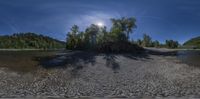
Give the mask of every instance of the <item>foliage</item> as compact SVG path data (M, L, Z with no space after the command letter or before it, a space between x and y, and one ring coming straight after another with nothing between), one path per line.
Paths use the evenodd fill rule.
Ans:
M166 47L169 48L178 48L179 44L178 41L170 40L166 40Z
M133 51L140 48L137 45L133 44L130 43L129 38L130 33L132 33L133 29L136 28L136 19L132 17L133 18L126 18L124 17L120 19L111 19L112 23L112 26L110 31L107 31L106 27L100 27L96 25L93 24L88 27L84 32L80 32L78 26L74 25L71 29L71 32L68 32L66 42L67 40L66 47L67 49L74 50L92 50L90 49L96 50L100 52L126 52L131 50Z
M34 33L15 33L17 34L10 35L0 36L0 48L6 48L10 49L8 48L19 49L48 49L63 48L64 46L64 42L59 41L46 36L40 35L38 35Z
M139 38L136 42L132 42L140 46L142 46L142 42L144 42L140 39Z
M132 30L137 27L136 24L136 19L134 17L128 18L122 17L124 18L118 19L111 19L113 26L112 24L111 33L112 33L115 38L116 36L116 40L122 41L122 40L126 41L129 40L129 34L132 33Z
M160 47L160 44L158 40L156 40L152 42L152 47L156 47L156 48Z
M69 49L76 49L77 48L80 41L80 37L78 36L81 36L77 34L79 34L79 27L76 25L74 25L71 29L71 33L70 31L67 35L68 39L67 37L67 46L65 46Z
M200 37L195 37L197 38L193 38L185 42L183 45L187 47L197 48L200 49Z
M139 45L139 46L146 47L154 47L158 48L162 47L169 48L177 48L179 45L178 41L168 40L166 40L165 44L161 44L158 40L152 41L152 39L149 35L145 34L144 33L142 41L141 39L138 39L135 43Z
M152 39L149 35L145 34L144 33L142 41L141 39L139 39L137 40L136 43L137 44L144 47L160 47L160 45L159 41L155 40L156 41L152 41Z
M112 25L111 30L109 31L107 31L106 27L100 27L96 25L93 24L88 27L84 32L80 32L79 29L79 27L75 25L71 28L71 30L67 35L66 44L66 48L72 50L96 50L102 52L129 52L134 51L139 49L141 50L139 46L146 47L154 47L158 48L158 47L177 48L179 45L180 44L176 41L170 40L166 40L166 44L160 44L160 42L156 40L154 42L152 39L149 35L145 34L143 36L143 40L139 39L136 41L129 42L129 37L130 33L133 33L133 28L134 30L137 26L136 25L136 19L132 17L133 18L128 18L122 17L124 18L116 19L111 19Z
M142 46L145 47L151 47L152 41L152 39L149 35L145 34L143 36Z

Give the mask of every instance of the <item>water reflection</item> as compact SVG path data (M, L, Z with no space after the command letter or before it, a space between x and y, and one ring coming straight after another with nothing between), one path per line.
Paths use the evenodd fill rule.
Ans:
M193 66L200 66L200 51L196 50L187 50L183 51L178 51L177 53L178 57L177 55L178 59L179 59L183 62Z
M38 67L38 62L33 58L38 57L50 56L54 55L60 51L0 51L0 67L5 67L9 69L14 71L25 72L30 72L36 70Z

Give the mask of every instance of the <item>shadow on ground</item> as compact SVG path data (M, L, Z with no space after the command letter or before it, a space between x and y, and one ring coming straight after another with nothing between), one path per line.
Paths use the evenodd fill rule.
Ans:
M121 56L129 59L136 60L141 60L145 61L151 59L149 56L150 55L160 55L165 56L174 55L174 53L152 51L147 50L142 52L137 53L133 53L115 54L110 54L90 52L77 51L67 52L66 53L62 55L58 55L49 57L36 57L35 60L38 61L39 61L39 65L46 69L59 68L66 68L70 66L73 67L72 73L73 72L77 72L87 66L89 66L85 64L90 64L93 66L97 63L97 59L96 58L100 56L103 57L103 61L105 61L105 63L106 67L110 68L115 72L116 72L121 69L119 62L117 61L119 56Z

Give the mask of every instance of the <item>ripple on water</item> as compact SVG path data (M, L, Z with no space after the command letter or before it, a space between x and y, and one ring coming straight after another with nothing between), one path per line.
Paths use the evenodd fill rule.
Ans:
M200 67L200 51L194 50L189 50L187 51L179 51L177 52L178 54L177 53L178 57L177 55L178 59L179 59L184 63L194 66L196 66Z

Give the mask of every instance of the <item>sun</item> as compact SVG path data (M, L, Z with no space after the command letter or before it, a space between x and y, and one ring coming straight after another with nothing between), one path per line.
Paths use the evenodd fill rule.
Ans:
M96 25L100 27L103 27L104 25L104 23L102 22L97 22L97 24Z

